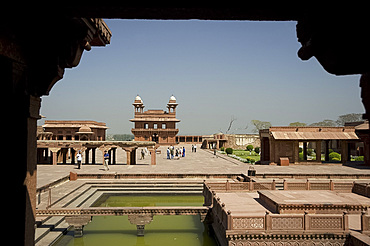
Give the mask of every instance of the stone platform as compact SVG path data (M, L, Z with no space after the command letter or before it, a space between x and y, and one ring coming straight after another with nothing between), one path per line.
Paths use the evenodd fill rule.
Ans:
M269 191L258 191L261 200L273 213L286 214L298 214L306 212L316 214L336 214L345 212L345 211L351 214L359 214L363 211L366 211L370 206L370 199L354 193L339 193L332 191L323 190L323 191L314 190L316 191L306 190L303 191L275 190Z

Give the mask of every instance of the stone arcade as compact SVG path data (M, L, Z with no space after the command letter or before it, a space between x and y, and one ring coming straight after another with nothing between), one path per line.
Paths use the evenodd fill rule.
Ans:
M92 46L104 46L110 43L111 32L102 19L90 17L133 19L191 19L214 20L259 20L278 21L297 20L297 38L302 47L298 50L298 55L303 61L315 57L327 72L335 75L360 74L361 97L366 112L364 118L370 118L370 68L369 23L368 9L360 4L352 2L342 6L338 4L333 6L318 6L309 2L302 5L285 3L261 4L256 7L234 8L229 7L183 8L127 7L117 4L113 6L103 2L98 5L66 5L52 6L25 5L4 7L0 20L1 31L0 44L0 63L1 67L0 78L4 85L4 94L10 98L8 102L3 104L3 114L14 122L16 131L8 131L4 139L11 139L10 146L14 146L6 155L17 157L16 170L9 173L11 179L2 182L2 187L12 187L3 191L3 197L12 197L12 201L24 212L14 213L6 226L18 230L10 230L7 235L12 238L12 243L16 245L34 245L34 235L37 167L36 162L36 131L42 95L48 95L56 82L63 78L65 68L76 67L79 63L84 50L90 51Z
M58 153L62 158L63 165L64 163L65 165L67 157L67 153L70 152L71 160L71 164L75 164L75 155L77 151L85 152L85 164L90 164L89 156L89 152L92 151L92 158L91 163L95 165L96 149L100 150L101 154L104 155L104 151L108 151L110 157L109 160L109 164L116 164L116 152L117 148L122 148L126 153L126 165L136 165L136 149L139 147L147 147L151 154L151 165L156 165L156 150L154 142L126 141L84 141L62 140L55 141L53 140L37 140L37 155L38 163L42 163L43 161L48 159L49 151L51 152L51 160L53 165L57 165L58 159Z

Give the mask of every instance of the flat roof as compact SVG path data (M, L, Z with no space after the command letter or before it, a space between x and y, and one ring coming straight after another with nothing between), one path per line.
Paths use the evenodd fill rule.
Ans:
M272 134L272 135L275 140L358 140L359 138L356 134L355 132L278 132L274 131L270 133Z
M270 127L269 129L261 130L260 133L268 133L276 140L359 140L359 138L355 132L355 127L351 126L347 126L343 127Z

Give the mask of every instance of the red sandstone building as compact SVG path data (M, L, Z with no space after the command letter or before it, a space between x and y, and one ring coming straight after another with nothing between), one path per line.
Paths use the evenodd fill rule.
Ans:
M135 137L134 141L153 141L159 144L164 145L172 145L176 144L176 136L180 129L176 129L176 123L180 122L180 120L176 119L176 108L178 104L176 102L176 98L172 95L167 105L168 111L160 110L148 110L144 112L144 105L142 99L137 95L133 104L135 109L134 118L129 121L134 122L134 127L131 131Z
M38 129L37 136L37 140L68 140L101 141L105 141L106 131L107 128L106 123L100 122L83 120L79 121L59 120L45 120L45 124L40 128Z

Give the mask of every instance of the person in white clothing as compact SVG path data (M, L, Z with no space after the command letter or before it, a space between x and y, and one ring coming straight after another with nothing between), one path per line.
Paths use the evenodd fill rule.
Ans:
M77 155L76 155L78 167L79 170L82 162L82 156L81 151L78 151Z

